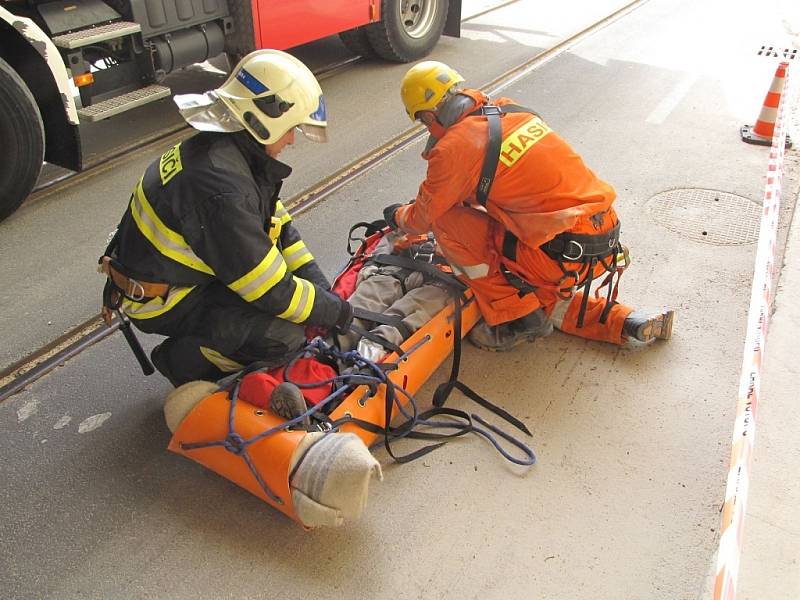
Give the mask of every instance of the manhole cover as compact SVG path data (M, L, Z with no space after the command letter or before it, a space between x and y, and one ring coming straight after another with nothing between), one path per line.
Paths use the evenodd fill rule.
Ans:
M689 239L705 243L720 245L739 245L757 242L761 216L761 206L746 198L728 193L713 190L697 189L677 189L657 194L648 203L648 209L654 220L664 227Z

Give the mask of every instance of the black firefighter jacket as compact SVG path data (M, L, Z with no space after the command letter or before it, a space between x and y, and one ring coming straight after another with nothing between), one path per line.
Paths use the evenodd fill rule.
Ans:
M189 307L208 284L216 279L254 307L267 313L298 324L333 326L342 308L342 301L330 292L328 283L277 197L282 181L292 172L290 167L272 158L245 132L235 133L201 133L171 149L149 166L132 194L130 204L119 226L115 257L124 267L128 276L142 281L167 283L171 285L168 297L125 302L125 313L139 322L164 316L178 306Z

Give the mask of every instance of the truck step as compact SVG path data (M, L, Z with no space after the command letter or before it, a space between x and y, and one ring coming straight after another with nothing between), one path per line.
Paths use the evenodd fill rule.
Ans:
M78 110L78 114L81 119L92 122L99 121L127 111L142 105L167 97L171 96L171 89L167 87L153 84L147 87L123 94Z
M141 28L140 24L131 22L121 21L65 34L53 37L52 40L57 47L68 49L73 49L112 39L119 38L140 32Z

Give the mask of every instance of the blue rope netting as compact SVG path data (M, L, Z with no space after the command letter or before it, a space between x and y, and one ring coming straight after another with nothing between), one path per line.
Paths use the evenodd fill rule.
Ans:
M529 447L511 435L486 421L478 415L445 408L437 408L420 415L414 396L390 380L387 374L397 367L397 363L377 363L365 358L355 350L343 352L318 337L313 339L288 364L285 371L286 380L300 388L305 389L330 385L334 391L302 414L246 439L235 431L235 409L244 372L238 375L229 391L228 432L224 440L190 443L181 442L180 447L188 451L219 446L233 454L241 457L267 497L280 506L285 502L271 490L256 468L248 452L250 446L270 436L306 422L313 416L322 417L323 422L329 422L326 408L361 384L370 388L368 397L374 396L381 385L386 386L387 419L383 430L386 447L392 457L401 462L417 458L441 446L446 442L429 445L406 457L396 458L389 447L389 441L410 437L421 439L440 439L454 437L473 432L487 439L503 457L517 465L530 466L536 463L535 453ZM328 379L314 382L293 382L288 375L299 358L309 355L347 366L346 372ZM493 434L499 436L522 452L526 458L517 458L504 449ZM401 426L390 427L389 419L393 405L406 420ZM327 433L337 431L341 424L350 421L358 425L372 425L348 416L335 422ZM424 417L428 414L441 414L465 420L461 423L450 420L434 420ZM456 431L448 434L418 431L420 428ZM407 400L402 402L397 392ZM473 419L483 427L475 426Z

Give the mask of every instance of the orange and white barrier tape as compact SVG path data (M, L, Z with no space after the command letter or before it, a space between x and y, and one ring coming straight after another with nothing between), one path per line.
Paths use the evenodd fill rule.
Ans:
M767 334L772 295L783 168L783 161L786 138L785 121L786 97L790 94L784 94L779 108L769 158L767 180L764 192L763 207L752 288L732 444L731 456L721 523L721 535L718 553L713 600L731 600L735 599L742 544L742 538L756 429L756 420L760 391L762 364ZM788 90L788 63L782 63L786 76Z

